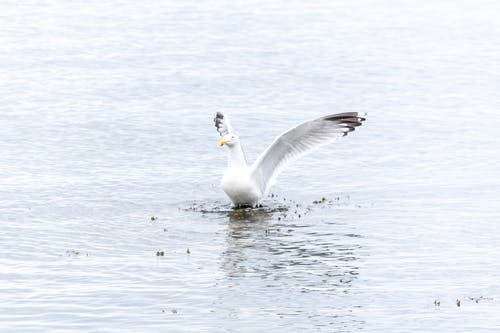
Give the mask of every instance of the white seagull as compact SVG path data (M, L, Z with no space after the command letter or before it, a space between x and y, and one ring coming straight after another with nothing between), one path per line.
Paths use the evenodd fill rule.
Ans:
M227 116L218 111L214 119L215 125L222 138L220 145L229 147L228 166L221 183L222 188L236 207L251 207L256 205L274 183L276 178L287 165L317 148L330 143L354 130L366 119L360 116L355 112L333 114L305 122L285 132L276 138L272 144L264 151L252 165L248 166L238 137L233 131Z

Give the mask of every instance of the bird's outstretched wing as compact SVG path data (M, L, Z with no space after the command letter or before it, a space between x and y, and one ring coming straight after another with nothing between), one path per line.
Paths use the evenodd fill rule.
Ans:
M330 143L354 130L361 125L365 118L359 116L357 112L349 112L329 115L313 120L305 122L287 131L275 139L273 143L264 151L254 163L251 168L251 176L253 180L260 188L264 195L267 191L284 167L295 160L319 147Z
M215 117L214 120L215 126L221 137L229 133L233 133L231 125L228 116L220 112L217 112Z

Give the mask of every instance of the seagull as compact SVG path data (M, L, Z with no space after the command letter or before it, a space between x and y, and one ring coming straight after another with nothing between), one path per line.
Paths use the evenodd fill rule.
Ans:
M364 117L359 116L357 112L350 112L333 114L304 122L278 136L273 142L257 159L252 165L248 165L238 136L234 133L228 117L221 112L217 112L214 119L215 125L221 137L220 146L227 146L229 151L227 168L221 182L221 187L236 207L255 207L261 198L266 195L270 188L274 184L277 177L285 167L299 158L324 145L331 143L353 131L365 121Z

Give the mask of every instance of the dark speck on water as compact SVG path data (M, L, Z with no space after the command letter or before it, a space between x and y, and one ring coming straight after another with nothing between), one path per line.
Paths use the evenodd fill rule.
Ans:
M488 301L492 301L494 299L491 297L486 297L482 296L476 297L469 297L471 296L467 297L467 299L475 302L478 303L481 301L485 301L484 300Z

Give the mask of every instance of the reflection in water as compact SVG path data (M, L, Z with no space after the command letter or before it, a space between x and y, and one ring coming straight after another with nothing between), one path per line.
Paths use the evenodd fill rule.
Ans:
M302 222L284 220L278 221L274 217L278 212L264 209L239 211L235 210L228 213L229 221L228 226L227 249L223 254L223 267L229 277L237 277L246 274L260 274L261 278L269 277L282 278L284 273L279 270L286 270L287 274L299 273L323 278L321 288L348 287L358 274L358 268L356 264L358 257L356 253L360 246L356 240L361 235L351 234L336 234L329 232L322 232L306 221ZM304 292L313 287L315 283L310 283L302 285ZM290 269L296 266L298 269ZM314 229L308 232L309 228Z
M359 243L361 236L354 233L344 233L338 225L310 219L293 219L294 212L289 207L278 210L267 209L237 210L227 212L227 247L221 256L221 267L226 277L224 283L229 287L238 285L238 290L253 290L253 299L262 293L262 304L276 301L283 307L279 309L283 315L307 316L309 318L318 317L318 325L324 324L325 317L336 318L336 322L342 322L350 327L358 329L363 323L353 315L353 309L361 305L345 302L345 295L351 294L351 289L359 274L358 260L361 247ZM275 300L265 300L267 294L274 295ZM239 310L235 309L233 315L237 317ZM290 218L281 218L288 212ZM227 295L221 295L222 301ZM236 298L241 295L231 295ZM332 229L340 232L332 232ZM299 298L301 303L297 304Z

